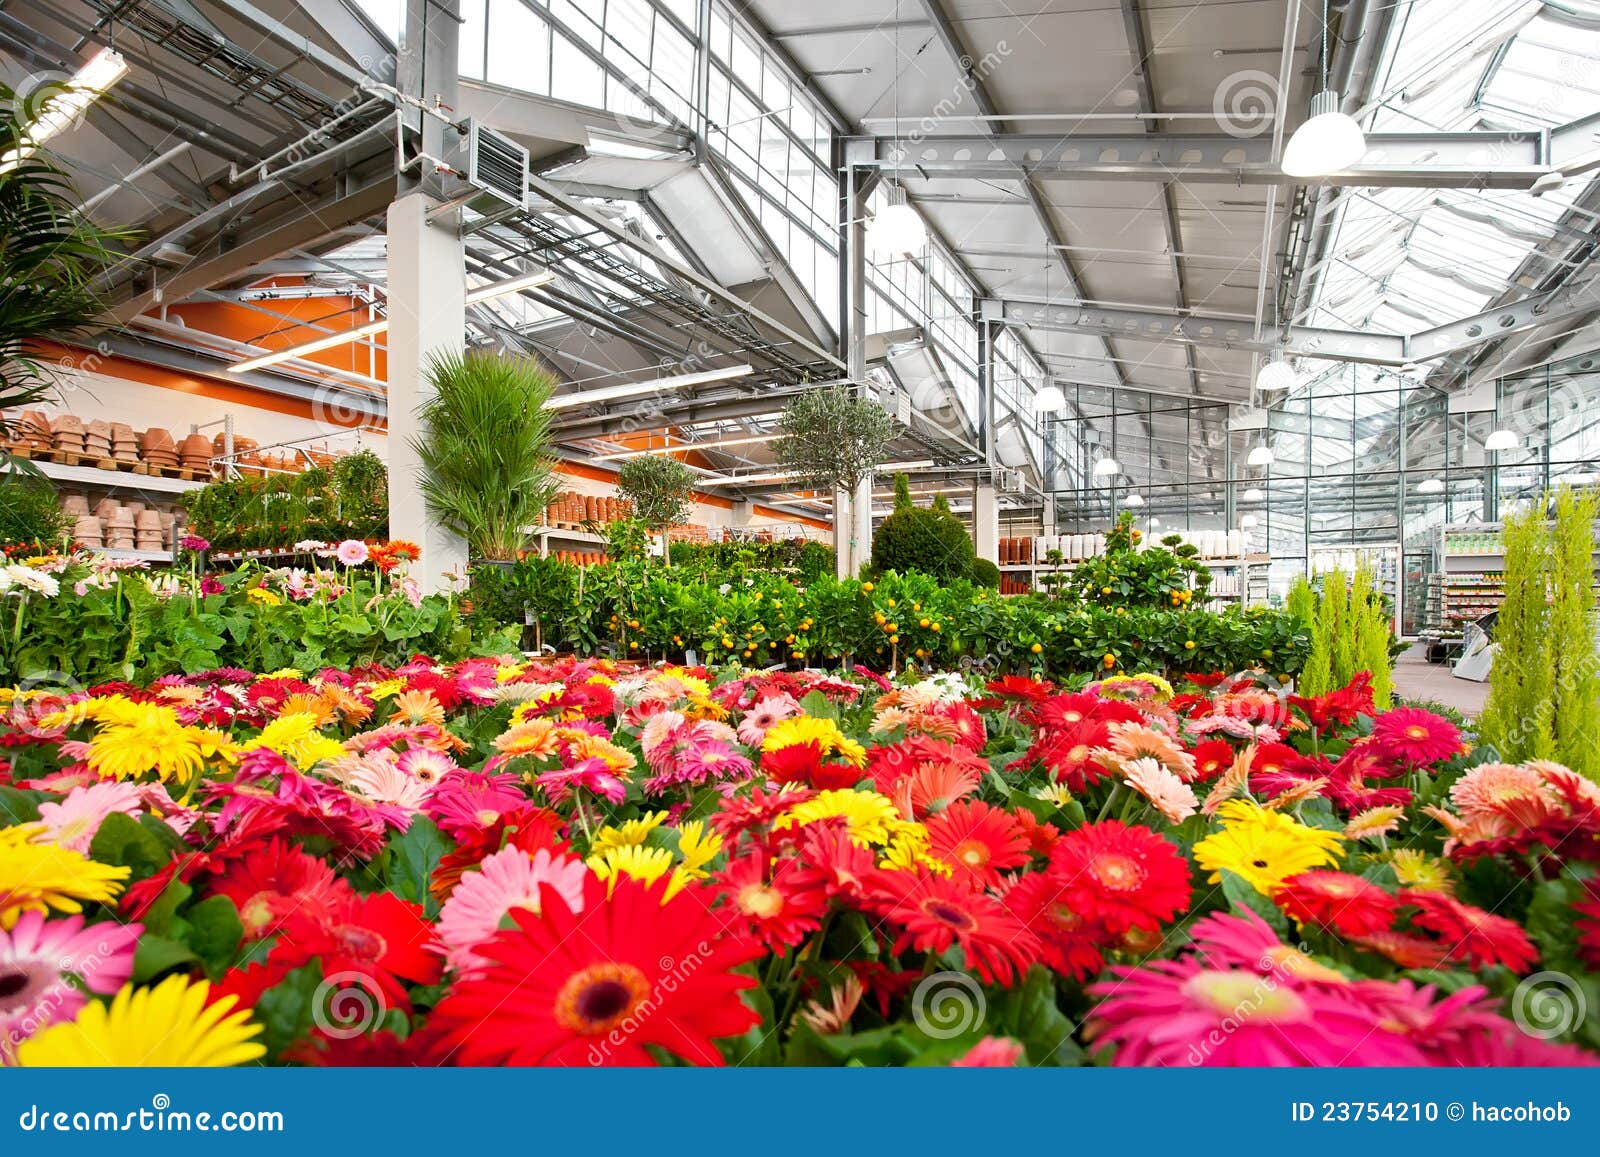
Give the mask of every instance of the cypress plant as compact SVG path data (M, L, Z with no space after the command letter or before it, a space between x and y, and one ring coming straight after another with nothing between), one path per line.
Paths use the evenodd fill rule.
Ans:
M1503 598L1494 630L1496 650L1490 673L1488 697L1480 721L1480 733L1502 761L1515 762L1554 756L1555 747L1552 722L1555 681L1553 648L1547 636L1548 544L1540 508L1532 508L1505 518L1502 536L1504 551Z
M1600 501L1592 491L1580 493L1564 486L1555 497L1551 547L1547 558L1551 570L1549 620L1546 638L1551 642L1554 702L1551 724L1556 760L1592 779L1600 778L1600 671L1597 671L1593 555L1595 548L1594 527Z

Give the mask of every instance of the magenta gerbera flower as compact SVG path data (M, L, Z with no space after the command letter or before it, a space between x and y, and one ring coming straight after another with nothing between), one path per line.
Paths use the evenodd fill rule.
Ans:
M1085 1035L1096 1043L1116 1046L1114 1062L1117 1066L1215 1067L1417 1066L1427 1063L1422 1053L1405 1037L1385 1029L1370 1009L1333 990L1291 986L1252 970L1204 968L1192 959L1154 962L1143 967L1114 969L1119 979L1091 986L1088 991L1103 998L1091 1014Z
M1451 759L1462 750L1460 731L1447 720L1422 708L1401 707L1379 716L1374 724L1373 738L1384 749L1402 762L1412 766L1425 766Z

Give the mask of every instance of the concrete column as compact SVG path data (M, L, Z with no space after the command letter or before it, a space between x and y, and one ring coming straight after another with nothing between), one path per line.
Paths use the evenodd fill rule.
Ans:
M972 521L975 553L977 557L999 564L999 506L997 492L994 485L980 484L974 486Z
M851 501L852 555L851 575L858 575L862 567L869 564L871 560L873 535L872 496L874 477L870 474L858 484Z
M415 575L426 593L445 588L442 577L447 571L464 577L467 558L465 542L430 516L419 489L420 463L411 439L425 436L416 411L430 393L424 370L431 353L463 349L465 329L465 286L464 249L452 214L432 225L427 217L435 202L423 192L412 192L392 202L387 215L389 332L387 337L390 531L393 536L414 541L423 549Z

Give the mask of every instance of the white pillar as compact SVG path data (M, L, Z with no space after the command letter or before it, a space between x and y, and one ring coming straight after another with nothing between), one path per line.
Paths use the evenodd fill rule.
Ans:
M423 374L431 353L463 349L465 329L465 282L464 247L457 232L453 213L430 226L427 215L435 203L425 193L415 192L398 198L389 208L387 218L389 331L387 336L390 534L420 544L422 555L414 574L426 593L445 589L444 573L465 576L467 553L463 539L436 521L428 511L419 489L420 461L411 444L413 438L424 437L416 411L431 390Z
M999 507L996 489L991 485L979 484L974 486L972 519L975 556L999 564Z
M854 553L851 575L859 575L861 568L871 563L873 534L872 496L874 477L869 473L857 486L850 505Z

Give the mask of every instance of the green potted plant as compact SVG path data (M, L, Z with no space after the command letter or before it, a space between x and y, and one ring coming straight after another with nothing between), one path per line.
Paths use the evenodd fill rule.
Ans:
M528 528L536 526L557 489L551 456L550 413L544 408L555 387L555 377L531 360L478 351L435 355L425 371L434 392L418 408L424 434L412 441L422 463L420 489L430 509L444 524L464 537L471 554L484 561L510 565L528 544Z
M131 234L100 228L83 213L69 177L43 151L32 147L27 136L30 106L6 86L0 84L0 155L9 158L0 179L0 312L0 411L32 404L51 396L54 384L49 370L32 356L32 343L42 339L63 339L83 329L101 312L101 301L92 281L95 275L113 258L107 247ZM0 440L13 437L10 421L0 412ZM16 470L37 471L6 454L2 457Z
M632 505L636 519L653 533L660 535L664 562L670 565L669 529L687 520L692 508L694 474L681 462L668 456L646 455L628 460L620 470L617 483L619 491Z
M794 475L797 487L845 492L853 499L861 480L868 477L899 430L893 418L871 400L843 386L831 386L802 392L785 410L778 427L783 436L773 444L778 463ZM862 551L852 532L847 559L852 573L860 569ZM835 508L835 546L839 547L839 527L843 512Z

